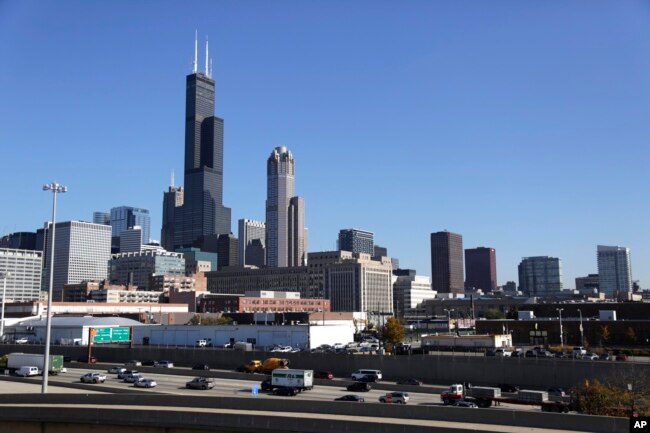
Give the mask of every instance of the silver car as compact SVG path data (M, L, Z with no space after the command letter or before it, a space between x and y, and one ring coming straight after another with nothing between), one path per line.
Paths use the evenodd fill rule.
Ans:
M156 386L157 384L154 379L140 377L134 382L134 386L137 387L148 388L152 388Z
M106 378L106 376L97 372L90 372L85 374L80 377L80 381L83 383L101 383L105 382Z

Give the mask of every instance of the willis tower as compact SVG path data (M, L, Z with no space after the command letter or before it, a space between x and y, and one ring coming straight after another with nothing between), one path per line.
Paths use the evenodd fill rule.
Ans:
M208 60L208 45L206 40L205 72L199 72L197 66L198 42L195 38L195 46L193 72L186 77L185 144L184 187L176 187L172 184L168 191L164 193L163 208L163 220L161 237L162 245L165 249L172 251L180 248L201 245L208 239L231 232L231 209L223 206L223 146L224 120L214 115L215 86Z

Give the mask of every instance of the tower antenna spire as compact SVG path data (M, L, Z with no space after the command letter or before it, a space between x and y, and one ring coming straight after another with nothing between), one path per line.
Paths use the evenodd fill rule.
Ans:
M171 179L170 184L171 182L171 186L173 189L175 185L174 184L174 174L175 174L173 169L172 168L171 175Z
M213 65L212 58L210 58L210 70L209 77L212 78L213 74Z
M205 72L206 76L210 77L208 67L209 58L208 47L208 38L206 35L206 43L205 48L206 46L205 61Z
M193 73L197 73L198 53L198 32L199 31L195 30L195 47L194 54L193 69Z

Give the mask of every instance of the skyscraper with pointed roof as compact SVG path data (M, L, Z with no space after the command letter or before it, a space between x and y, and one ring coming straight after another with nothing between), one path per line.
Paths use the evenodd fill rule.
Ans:
M198 38L195 38L195 53L192 73L186 77L185 145L184 184L182 195L178 194L176 187L164 194L163 231L161 238L165 248L174 250L183 247L189 247L203 236L218 234L231 233L231 209L223 206L223 147L224 119L214 116L215 84L209 66L208 44L206 38L206 51L205 68L203 72L198 71ZM170 207L175 208L170 215Z

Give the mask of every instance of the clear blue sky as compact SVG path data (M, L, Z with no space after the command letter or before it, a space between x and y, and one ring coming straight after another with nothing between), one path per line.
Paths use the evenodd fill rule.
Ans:
M565 287L574 287L574 277L596 272L596 244L630 246L635 279L650 287L650 200L650 2L646 1L288 1L34 1L0 0L0 179L4 187L0 218L0 234L37 228L50 218L52 196L41 191L41 184L55 180L70 187L59 202L58 220L92 219L92 212L126 204L151 209L153 238L160 238L162 192L168 187L171 169L182 183L185 75L190 72L195 28L203 41L208 34L217 85L216 115L225 118L225 204L233 208L233 230L238 218L264 219L265 162L272 148L281 144L290 147L296 159L296 193L305 197L311 251L334 249L338 229L353 227L374 231L376 242L400 259L401 265L430 276L429 233L446 229L462 234L465 248L488 245L497 249L498 284L517 279L517 266L522 256L548 255L562 258Z

